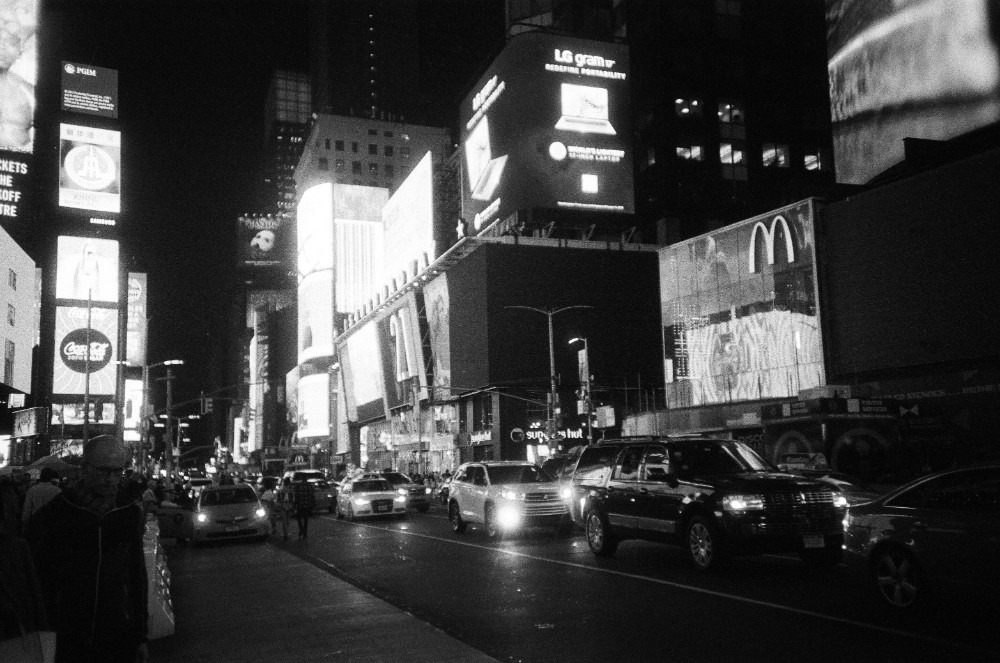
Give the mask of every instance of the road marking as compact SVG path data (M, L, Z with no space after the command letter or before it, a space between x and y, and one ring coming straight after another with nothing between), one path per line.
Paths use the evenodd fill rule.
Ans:
M504 554L511 556L540 561L583 570L640 580L744 603L796 614L916 640L983 653L991 651L979 648L967 644L872 624L761 600L647 576L537 556L531 554L415 532L408 529L404 530L364 523L339 521L335 518L327 516L319 516L324 519L376 530L384 531ZM336 569L333 565L323 562L327 566Z

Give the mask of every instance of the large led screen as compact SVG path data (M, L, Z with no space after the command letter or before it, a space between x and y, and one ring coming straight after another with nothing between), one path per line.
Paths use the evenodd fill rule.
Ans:
M333 347L332 272L329 270L312 273L299 284L298 293L298 364L315 358L331 356Z
M376 328L373 323L368 323L357 329L343 342L338 345L338 353L344 377L345 394L348 416L351 421L368 421L385 415L383 381Z
M60 123L60 136L59 206L104 212L120 213L120 200L121 134L117 131Z
M54 368L53 373L53 393L64 395L83 395L88 391L91 396L114 396L116 392L118 329L118 311L110 309L76 307L57 306L56 311ZM91 326L87 325L89 315Z
M33 151L35 96L35 89L37 82L37 33L40 2L32 0L0 0L0 75L0 124L0 150L20 152L29 152Z
M434 213L433 202L432 155L428 151L382 209L385 243L385 279L398 277L404 270L411 279L414 275L413 260L423 266L425 255L428 263L437 257L433 234Z
M143 273L128 272L127 316L126 335L126 361L135 366L145 365L147 360L146 347L148 327L147 322L147 275Z
M862 184L903 159L903 138L948 139L1000 120L1000 51L998 47L996 2L989 0L918 0L887 2L868 0L826 0L827 22L828 69L837 178L842 183Z
M363 307L384 284L384 234L381 211L388 201L388 189L377 187L337 184L333 190L335 229L334 239L336 271L335 282L335 305L337 313L351 313Z
M90 237L59 236L57 242L56 298L63 300L75 300L117 304L119 297L119 245L117 241Z
M539 33L525 33L512 38L462 104L460 111L463 166L463 213L473 233L517 209L537 207L631 214L634 210L628 47L618 44Z
M325 373L320 373L299 378L298 387L297 435L298 439L313 437L329 437L330 433L329 400L329 375Z
M812 201L805 201L660 250L660 264L665 380L668 407L679 407L795 396L802 389L818 386L825 382L815 272Z
M451 377L449 316L449 300L447 273L442 273L424 285L424 298L432 358L431 363L433 374L433 386L444 390L441 396L445 398L450 397Z
M333 268L333 205L332 184L326 183L313 186L304 192L297 207L297 255L299 280L313 272Z
M378 330L386 404L390 410L404 404L413 404L415 391L418 398L426 397L426 388L427 384L422 340L420 330L416 294L411 290L395 302L379 315L376 324Z

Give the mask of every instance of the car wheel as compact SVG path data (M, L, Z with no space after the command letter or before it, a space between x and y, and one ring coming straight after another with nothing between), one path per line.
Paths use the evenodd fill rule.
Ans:
M708 571L717 568L722 558L721 543L714 523L702 516L694 516L689 520L685 529L685 550L689 561L698 571Z
M598 556L610 556L614 554L618 544L618 539L611 534L606 517L601 513L597 511L592 511L587 515L586 522L586 535L588 544L594 554Z
M485 527L487 535L490 538L498 541L503 538L503 532L496 520L495 510L492 505L487 505L485 508L484 517Z
M913 610L923 603L926 590L920 569L913 555L900 548L882 548L877 554L872 565L872 579L879 596L890 605L900 610Z
M831 569L837 566L842 558L842 549L838 541L837 545L829 544L821 549L805 549L800 552L800 557L806 564L817 569Z
M449 519L453 532L457 534L461 534L465 532L468 524L462 519L457 502L451 502L449 509Z

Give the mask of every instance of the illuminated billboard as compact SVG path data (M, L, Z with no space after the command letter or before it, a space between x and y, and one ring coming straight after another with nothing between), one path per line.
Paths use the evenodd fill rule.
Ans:
M0 0L0 75L0 98L4 99L0 107L0 150L20 152L31 152L33 148L34 129L35 89L37 82L37 32L39 16L39 2L27 0Z
M903 138L948 139L1000 120L1000 51L996 37L996 4L985 0L916 0L890 3L867 0L826 0L828 71L837 180L842 183L862 184L905 158Z
M60 123L60 136L59 206L104 212L120 213L120 196L121 134L117 131Z
M332 309L333 295L332 270L310 273L298 285L298 364L303 363L311 359L331 356L333 348L333 313Z
M385 235L384 283L393 278L400 278L400 274L405 271L410 279L414 276L413 261L423 266L426 255L427 262L433 261L437 256L433 234L434 224L432 154L428 151L392 196L381 212Z
M297 434L298 439L312 437L329 437L330 433L329 402L329 374L321 373L302 377L298 381Z
M424 285L424 297L430 342L430 348L432 357L433 387L451 387L451 371L449 317L449 300L447 273L442 273ZM446 391L444 396L450 395Z
M111 309L57 306L56 313L53 382L53 393L63 395L82 395L88 391L91 396L114 396L116 392L118 329L118 310ZM90 326L86 325L90 316Z
M126 343L126 361L135 366L145 365L147 360L146 345L148 331L146 314L147 310L147 275L143 273L128 272L128 281Z
M238 259L242 267L254 270L286 270L290 253L293 229L290 217L282 215L255 216L241 216L238 220Z
M378 331L386 404L390 410L404 404L413 404L415 389L418 398L427 398L427 384L422 339L420 331L416 294L410 291L395 301L385 311L380 312L376 324Z
M297 207L297 259L299 280L315 271L333 268L333 186L330 182L311 187L303 193Z
M117 305L119 297L119 245L117 241L90 237L59 236L57 242L56 299L86 301L109 303Z
M118 70L63 61L62 66L62 99L61 106L63 111L83 113L111 118L118 118Z
M796 396L800 390L821 385L825 380L815 273L813 203L811 199L660 250L660 275L666 393L668 406L680 407Z
M463 214L475 232L518 209L536 207L617 213L634 213L629 80L629 53L626 45L532 32L514 36L463 101L460 111L463 166Z
M124 392L125 404L123 420L123 425L126 430L138 430L141 417L141 410L143 403L143 381L135 379L126 379L124 382Z
M338 354L344 378L345 397L348 417L350 421L366 421L385 416L383 380L376 328L372 321L356 329L345 341L338 344Z

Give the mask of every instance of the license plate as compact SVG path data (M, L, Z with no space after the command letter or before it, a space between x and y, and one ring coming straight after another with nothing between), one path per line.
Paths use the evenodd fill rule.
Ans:
M379 506L374 510L377 512L388 512L390 511L390 507L388 506Z
M229 526L225 527L225 532L234 532L239 531L239 527L237 526Z
M823 548L825 545L824 537L821 535L803 535L803 541L804 547L808 549L815 548Z

